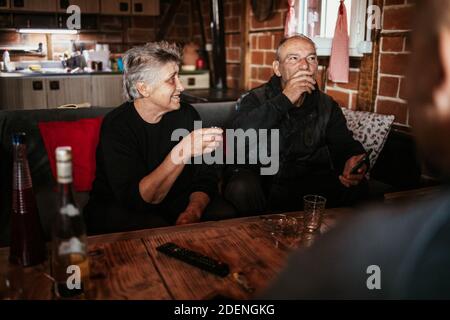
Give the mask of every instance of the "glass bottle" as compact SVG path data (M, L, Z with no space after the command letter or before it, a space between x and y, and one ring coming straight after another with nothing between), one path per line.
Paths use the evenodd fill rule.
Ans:
M52 249L52 274L55 281L55 293L58 298L84 298L89 285L89 265L87 251L87 241L85 224L81 213L74 200L72 186L72 156L71 147L58 147L55 151L56 155L57 171L57 178L59 193L59 209L56 215L55 222L53 226Z
M12 205L10 253L9 260L11 263L26 267L36 265L45 261L46 257L46 249L43 232L33 191L30 171L27 159L26 142L26 134L22 132L12 134L13 157Z

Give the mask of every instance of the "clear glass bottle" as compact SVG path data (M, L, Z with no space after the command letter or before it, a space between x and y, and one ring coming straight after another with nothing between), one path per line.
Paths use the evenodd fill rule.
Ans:
M12 134L13 157L12 205L11 226L10 254L8 259L11 263L25 267L36 265L45 261L46 257L46 248L44 239L42 226L40 220L32 186L32 181L29 167L27 159L26 139L26 134L22 132Z
M57 171L57 179L59 191L59 207L53 227L52 250L52 274L55 281L55 293L58 298L84 298L89 286L89 265L87 251L87 241L85 224L81 213L74 200L72 186L72 156L71 147L58 147L55 151L56 155Z

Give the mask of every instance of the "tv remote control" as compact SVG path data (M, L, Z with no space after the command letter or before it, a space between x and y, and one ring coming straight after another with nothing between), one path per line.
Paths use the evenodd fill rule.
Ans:
M229 273L229 266L225 263L218 261L194 251L181 247L173 243L169 242L164 244L157 247L156 250L170 256L180 260L184 262L197 267L201 269L217 275L222 277L226 277Z

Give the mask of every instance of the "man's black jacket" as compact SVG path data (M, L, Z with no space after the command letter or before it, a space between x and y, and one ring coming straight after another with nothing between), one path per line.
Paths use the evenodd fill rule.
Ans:
M312 94L307 94L303 104L299 107L294 106L282 92L280 77L273 76L269 82L245 94L238 102L237 107L238 113L234 119L232 125L234 129L279 129L280 170L278 177L282 179L297 179L306 174L329 171L338 174L342 173L345 163L351 156L364 153L364 149L360 143L353 139L352 132L347 129L345 117L337 103L329 96L319 90L317 86Z

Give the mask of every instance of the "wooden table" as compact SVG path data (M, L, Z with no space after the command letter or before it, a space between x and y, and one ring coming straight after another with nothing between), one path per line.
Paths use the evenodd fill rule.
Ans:
M91 273L91 284L86 296L91 299L207 299L219 294L236 299L248 299L264 289L285 264L287 256L292 249L283 241L277 241L270 233L262 217L248 217L214 222L207 222L195 224L88 237ZM53 299L52 282L48 275L48 263L32 268L19 269L8 264L8 248L1 248L0 253L0 268L9 268L9 277L23 289L20 299ZM230 267L230 275L224 278L219 277L157 252L155 247L169 241L197 251L228 263ZM337 223L355 212L347 207L338 209L327 209L318 236L331 228ZM232 272L242 272L252 287L257 290L253 293L246 291L232 276ZM314 237L303 237L297 246L308 247L314 241ZM302 211L287 214L302 219Z

